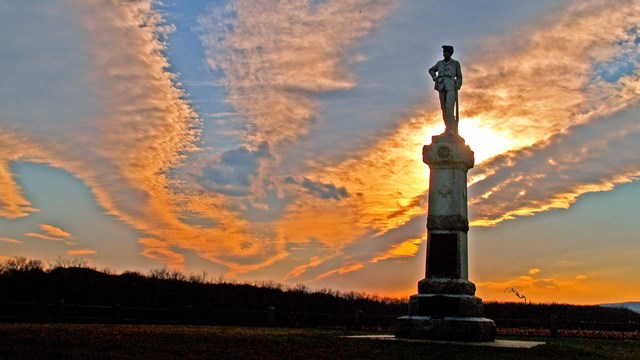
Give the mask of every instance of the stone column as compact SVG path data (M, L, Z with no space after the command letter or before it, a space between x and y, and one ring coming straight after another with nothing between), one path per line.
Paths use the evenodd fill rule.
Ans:
M493 321L482 317L482 300L475 296L475 285L468 280L468 262L467 233L469 229L467 210L467 171L474 166L474 154L461 136L448 133L443 135L432 137L432 144L423 146L423 160L430 168L427 228L428 232L427 244L426 277L418 283L418 294L410 296L409 315L398 319L395 337L402 338L465 341L495 341L495 325Z

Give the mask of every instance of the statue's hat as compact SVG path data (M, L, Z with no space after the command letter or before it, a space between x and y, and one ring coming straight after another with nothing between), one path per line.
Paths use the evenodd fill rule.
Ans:
M443 50L448 51L452 53L454 52L453 46L449 45L442 45Z

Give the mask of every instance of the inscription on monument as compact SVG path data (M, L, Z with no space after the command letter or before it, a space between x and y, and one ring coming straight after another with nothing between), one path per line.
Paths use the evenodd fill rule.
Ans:
M428 247L428 251L439 256L435 256L429 257L427 264L427 276L430 277L455 278L459 278L461 274L460 275L458 239L456 234L448 233L439 234L439 233L430 234Z

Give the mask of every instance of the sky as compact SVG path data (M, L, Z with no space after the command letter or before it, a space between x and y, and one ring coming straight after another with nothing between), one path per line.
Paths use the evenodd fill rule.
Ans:
M614 8L605 0L571 1L460 0L456 1L346 0L184 1L120 0L0 0L0 260L19 256L51 262L59 258L81 258L93 267L121 272L166 268L241 282L271 281L404 298L415 293L425 270L426 219L429 169L421 160L421 147L444 130L437 97L426 69L442 58L441 44L453 45L465 79L460 94L460 133L475 153L475 167L468 172L469 210L469 277L485 301L519 301L516 291L530 301L591 304L640 300L640 223L637 203L640 199L640 51L640 1L619 0Z

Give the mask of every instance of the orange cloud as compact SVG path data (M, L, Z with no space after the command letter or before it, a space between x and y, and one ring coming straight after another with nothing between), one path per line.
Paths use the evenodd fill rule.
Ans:
M41 239L51 241L63 241L65 240L57 237L56 237L45 235L37 233L26 233L23 235L27 236Z
M79 249L75 250L68 250L67 253L69 255L92 255L98 253L94 250L90 249Z
M20 186L15 180L15 176L11 171L10 163L17 161L29 161L41 163L53 163L54 159L57 155L60 148L60 144L55 142L48 142L30 135L26 131L18 130L15 126L0 124L0 163L0 216L11 219L27 216L33 212L37 211L26 198Z
M153 238L142 238L137 241L144 246L144 248L141 254L146 257L151 259L165 263L171 268L175 270L182 271L184 268L184 255L171 250L167 243Z
M39 226L44 232L50 236L60 238L70 238L71 234L61 229L51 225L45 224L40 224Z
M528 274L532 275L536 275L542 271L538 268L534 268L536 267L532 268L528 270Z
M365 231L364 225L358 222L358 218L351 205L351 200L342 201L338 203L329 202L316 199L310 196L303 196L288 206L286 214L280 219L276 221L276 229L291 243L304 243L311 239L316 239L326 245L336 248L346 245L345 240L356 236Z
M11 173L8 163L9 162L3 161L4 156L0 160L0 216L11 219L27 216L27 215L36 210L31 207L31 203L26 199L18 184L15 181L14 177Z
M324 263L325 259L315 256L311 258L309 263L301 265L296 267L288 273L287 273L283 279L285 282L292 279L297 278L306 272L309 268L314 268Z
M352 272L357 271L363 268L364 268L365 264L361 263L350 263L352 264L347 264L337 269L332 270L324 273L316 277L316 280L324 279L325 278L336 275L341 275Z
M420 247L425 240L421 238L419 239L413 239L405 241L393 246L384 253L372 259L371 262L373 263L384 260L396 258L406 257L413 256L419 251Z
M15 239L3 237L0 237L0 241L8 243L18 244L22 244L24 242Z
M68 244L75 244L69 240L73 238L71 234L61 229L51 225L45 224L39 224L40 229L45 232L45 234L35 233L32 232L23 234L26 236L33 237L49 241L63 241Z

